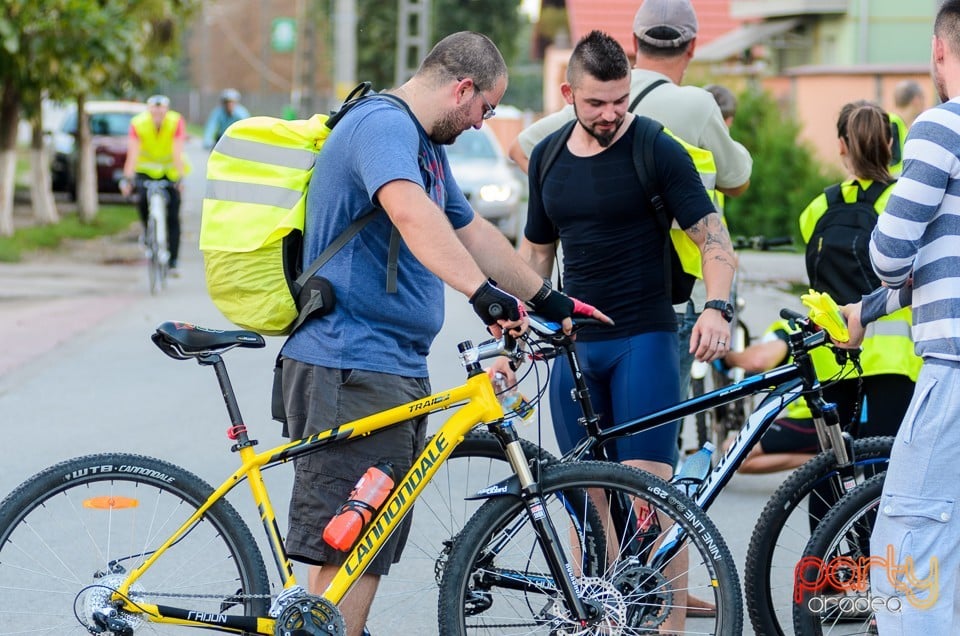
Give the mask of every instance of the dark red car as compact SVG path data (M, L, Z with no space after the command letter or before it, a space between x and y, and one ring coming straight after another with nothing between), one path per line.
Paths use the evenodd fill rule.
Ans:
M89 118L97 170L98 191L106 193L120 192L118 184L126 157L130 120L137 114L147 109L145 103L125 101L94 101L85 103ZM73 106L64 116L52 137L52 158L51 169L53 190L66 192L75 198L76 190L77 160L76 138L77 124L77 110Z

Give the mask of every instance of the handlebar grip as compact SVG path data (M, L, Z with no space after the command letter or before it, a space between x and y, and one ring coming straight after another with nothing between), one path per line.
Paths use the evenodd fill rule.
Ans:
M807 317L804 315L794 311L783 307L780 311L780 317L786 320L797 321L805 321Z
M772 247L792 245L793 243L793 238L789 236L779 236L781 237L763 238L762 236L759 244L761 251Z

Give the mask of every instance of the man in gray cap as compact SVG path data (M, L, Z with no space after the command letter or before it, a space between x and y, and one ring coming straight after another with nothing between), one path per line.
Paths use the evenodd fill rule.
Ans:
M732 139L713 95L700 87L679 85L694 54L698 23L690 0L645 0L638 9L633 22L633 36L636 53L631 76L630 100L631 111L658 121L685 142L712 152L716 166L716 190L728 196L737 196L748 188L752 165L750 154L743 146ZM680 347L681 396L687 396L693 354L689 349L691 332L706 301L727 299L707 299L702 280L694 286L691 302L674 307L678 311ZM525 172L530 154L537 143L575 117L572 105L544 118L522 131L510 150L510 156Z

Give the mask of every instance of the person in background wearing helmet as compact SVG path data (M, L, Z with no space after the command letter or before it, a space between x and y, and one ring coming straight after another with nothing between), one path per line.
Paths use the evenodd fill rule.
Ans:
M212 148L230 125L237 121L250 117L250 113L240 102L240 94L236 89L229 88L222 91L220 98L220 104L212 110L205 126L203 142L206 149Z
M169 199L167 211L167 222L170 256L170 276L178 277L178 258L180 238L180 226L181 178L186 175L188 170L183 151L186 136L185 121L181 114L169 108L170 99L163 95L153 95L147 99L148 109L134 117L131 121L128 136L128 151L120 184L121 194L129 196L135 187L139 195L138 208L142 224L146 227L148 212L148 204L144 189L144 179L165 179L170 182L167 188Z

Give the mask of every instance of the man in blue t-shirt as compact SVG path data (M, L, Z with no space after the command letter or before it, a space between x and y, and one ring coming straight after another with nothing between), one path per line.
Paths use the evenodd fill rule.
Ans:
M312 262L351 222L375 207L384 209L317 272L331 282L338 299L333 313L307 321L282 348L282 384L290 438L304 437L430 394L426 357L444 318L444 282L468 297L475 310L494 335L527 328L516 298L528 300L540 313L570 328L573 311L602 319L606 316L548 288L493 225L475 214L451 174L443 146L452 143L461 132L490 118L507 87L506 65L495 45L484 35L463 31L442 39L427 56L414 76L388 96L370 97L352 108L332 131L317 161L307 197L303 262ZM363 439L297 459L286 549L292 558L310 563L310 591L320 594L337 570L321 566L341 563L345 555L322 541L323 528L367 468L382 460L392 463L396 475L403 475L424 445L426 418L422 416ZM360 634L381 575L398 559L406 530L401 529L389 540L341 606L350 635ZM395 228L400 240L394 292L388 264ZM490 315L494 303L505 308L505 316Z

